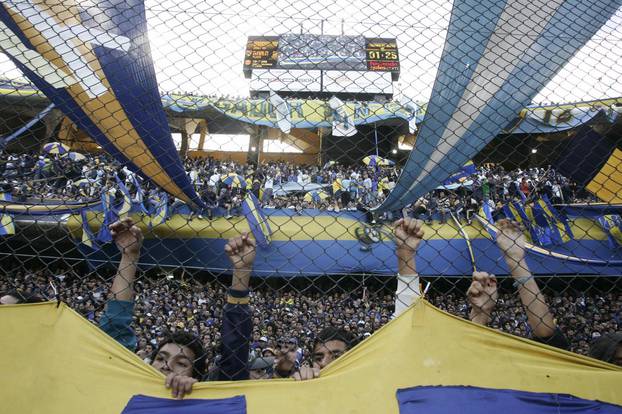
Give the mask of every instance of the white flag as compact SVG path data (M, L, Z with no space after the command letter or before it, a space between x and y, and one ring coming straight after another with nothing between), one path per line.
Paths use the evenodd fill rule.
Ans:
M289 105L286 101L273 91L271 91L269 100L272 106L274 107L277 120L277 125L280 130L285 133L290 133L292 125Z
M328 101L330 107L333 111L333 123L332 127L333 129L332 134L335 136L351 136L356 134L357 130L354 125L353 119L350 117L345 109L345 104L341 100L334 96Z

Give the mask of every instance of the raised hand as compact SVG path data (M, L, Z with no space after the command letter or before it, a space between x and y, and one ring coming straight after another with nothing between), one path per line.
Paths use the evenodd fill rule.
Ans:
M292 379L293 378L298 381L303 381L312 379L320 377L320 368L315 364L311 367L307 366L303 366L292 375Z
M467 297L472 309L470 318L473 322L486 324L490 318L491 314L495 307L498 298L497 281L495 276L489 273L476 271L473 274L472 282L467 292Z
M525 257L525 248L526 240L519 223L505 219L501 219L496 224L498 231L496 239L496 243L505 255L506 260L510 260L516 264L522 261Z
M398 251L406 251L413 253L416 251L422 240L424 235L423 224L422 220L407 218L398 220L394 224L394 232L396 240L396 247Z
M140 228L134 224L133 220L129 217L122 220L117 221L109 226L110 233L120 252L126 256L139 257L144 238Z
M237 237L229 239L228 243L225 246L225 251L229 258L234 268L240 270L249 270L252 268L256 254L256 243L254 239L250 238L248 233L244 233Z

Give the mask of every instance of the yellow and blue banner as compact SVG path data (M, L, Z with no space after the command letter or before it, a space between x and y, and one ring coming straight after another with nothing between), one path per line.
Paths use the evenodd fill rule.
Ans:
M258 244L263 247L267 247L270 245L272 232L266 216L263 212L260 203L253 193L249 192L248 191L242 204L242 211Z
M148 40L144 0L106 0L95 3L72 0L62 1L6 0L0 5L0 48L25 75L68 117L122 164L139 173L179 199L191 204L202 205L184 170L175 148L160 98Z
M266 381L258 380L196 383L188 400L178 401L171 400L171 390L164 387L165 376L63 303L48 303L0 306L0 331L12 333L0 336L3 370L12 375L0 375L0 399L6 412L60 414L90 412L101 414L120 414L138 394L162 399L181 408L215 399L232 399L242 395L249 414L271 414L284 412L284 407L295 407L296 414L339 413L367 413L400 414L400 390L439 386L439 393L445 391L444 405L456 398L466 398L453 393L467 387L488 390L508 390L510 396L541 394L559 395L559 402L551 401L552 405L565 409L572 395L577 404L575 412L588 412L588 399L599 411L622 403L622 368L617 366L477 325L439 310L423 299L417 299L411 307L322 370L318 379L307 381L288 379ZM540 412L542 399L522 399L534 409L513 410L514 405L492 410L481 409L494 401L476 398L449 412L479 412L487 413ZM427 405L417 413L426 413L435 408ZM177 413L176 408L166 413Z
M454 0L444 48L426 114L413 149L394 190L376 210L380 212L401 209L431 191L458 170L506 127L513 119L610 18L622 4L622 0L532 0L527 8L523 0ZM524 33L517 41L516 33Z
M8 192L4 192L6 193L0 193L0 201L12 201L13 199L12 194Z

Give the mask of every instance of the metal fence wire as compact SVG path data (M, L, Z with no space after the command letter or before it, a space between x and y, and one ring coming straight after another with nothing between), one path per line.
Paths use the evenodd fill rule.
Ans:
M189 391L194 380L235 380L284 377L313 378L342 353L369 337L422 296L445 312L509 333L616 363L610 344L621 343L622 241L621 62L622 14L617 1L323 1L149 1L7 0L0 4L0 110L1 156L0 298L3 304L55 300L64 302L165 374L179 396Z

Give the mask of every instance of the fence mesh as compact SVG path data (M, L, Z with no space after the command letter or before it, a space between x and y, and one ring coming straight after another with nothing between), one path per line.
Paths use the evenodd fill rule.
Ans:
M129 1L92 2L14 0L0 5L1 90L0 101L2 220L0 289L3 303L61 300L166 374L204 379L239 379L290 376L310 378L346 350L370 336L421 295L446 312L498 329L586 355L595 341L614 338L621 326L622 221L619 216L622 182L619 46L622 34L616 1L596 8L576 3L582 28L564 22L561 2L513 1L510 10L454 2L372 1L260 2L237 0L213 2ZM451 158L461 161L443 169L413 201L376 210L389 195L420 182L409 165L414 162L425 173ZM435 144L443 157L419 160L435 127L449 131ZM471 45L456 55L455 40L465 33L487 50ZM555 25L554 40L546 43L548 25ZM530 95L534 78L543 84ZM490 96L503 86L506 96Z

